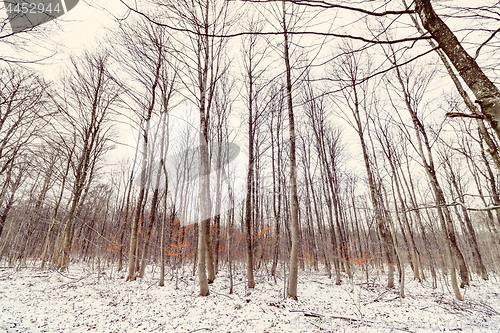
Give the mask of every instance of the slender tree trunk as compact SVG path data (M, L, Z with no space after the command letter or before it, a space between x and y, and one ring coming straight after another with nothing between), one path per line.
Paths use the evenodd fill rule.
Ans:
M64 272L69 264L69 254L71 249L72 241L71 243L74 226L73 223L75 219L78 206L83 188L83 184L82 183L76 185L74 192L73 199L72 201L68 220L67 220L63 235L63 254L61 258L61 265L60 270Z
M377 193L375 181L371 167L367 148L364 136L363 127L361 123L357 90L356 86L354 86L354 104L353 111L357 126L357 130L361 145L365 167L367 174L370 191L370 195L375 214L375 218L382 243L382 247L384 255L388 268L388 275L387 288L394 288L394 264L392 252L390 248L386 225L383 218L384 217L381 199Z
M165 166L163 154L160 162L161 168L164 174L165 178L165 187L163 201L163 212L161 228L160 243L160 275L159 286L164 286L165 266L165 244L164 240L165 232L165 228L167 216L167 204L168 182L168 175Z
M437 209L442 228L445 235L446 241L450 247L446 247L447 253L449 252L448 263L450 269L452 285L457 300L463 300L459 290L456 284L455 266L452 254L453 252L457 259L463 286L468 284L468 273L464 258L457 245L455 233L451 216L445 200L444 194L438 181L433 162L431 147L424 128L410 102L410 96L408 96L405 85L400 72L399 68L395 68L398 80L402 88L405 102L407 109L411 116L415 131L417 142L418 152L424 165L424 168L429 179L430 184L435 196L436 204L441 207ZM426 157L422 146L425 145L427 152L427 157Z
M254 183L253 179L254 175L254 134L255 132L253 126L253 85L252 70L250 66L249 73L249 101L248 110L249 114L248 118L249 130L249 161L247 179L247 191L245 207L245 225L246 245L247 283L249 288L254 288L255 284L253 272L253 243L252 230L253 232L252 224L253 220L252 217L254 208L252 204L252 186Z
M465 207L461 206L463 216L467 227L467 231L469 235L469 239L473 257L474 263L476 267L477 272L484 280L488 280L488 276L479 247L476 235L471 219L467 210ZM450 180L457 193L457 195L461 202L465 203L465 197L463 192L459 185L454 171L451 165L451 163L448 158L444 163L448 164L448 168L450 173Z
M156 221L158 201L160 180L161 176L164 166L165 143L166 129L168 129L168 124L166 121L166 111L163 115L162 134L160 144L160 164L157 170L155 189L153 195L151 207L151 214L150 223L147 230L146 234L146 238L144 241L142 253L141 265L139 274L139 278L143 277L145 273L145 269L148 253L148 249L153 227ZM165 188L165 197L167 193L167 188ZM167 179L165 182L167 186ZM167 144L167 150L168 148L168 142Z
M229 276L229 283L230 281L229 290L229 294L233 294L233 272L232 261L231 250L232 246L231 241L231 236L233 223L234 213L234 201L232 191L228 181L228 189L230 204L230 209L228 210L228 214L226 230L226 241L227 257Z
M148 147L148 140L150 121L150 115L146 120L146 124L145 128L143 132L143 142L142 163L140 177L140 187L139 194L135 208L134 213L132 224L130 240L129 257L129 264L128 275L126 281L134 281L136 278L137 245L138 241L138 233L139 223L141 219L142 213L142 209L143 201L145 196L146 176L147 151Z
M288 31L285 13L285 1L283 1L283 25L284 47L284 58L286 70L286 88L289 124L290 148L290 166L291 208L291 232L292 244L290 256L290 264L287 296L294 299L297 299L298 265L299 241L298 201L297 188L296 154L295 131L294 113L293 108L292 92L291 69L289 51Z
M273 209L275 226L274 235L273 262L271 270L271 275L275 277L277 266L279 259L280 235L280 226L281 204L281 161L280 138L280 121L281 109L279 105L277 112L279 112L276 127L276 137L273 133L273 128L274 112L272 115L270 128L271 134L271 153L273 163L272 164L273 194ZM276 140L276 149L274 143Z
M397 162L394 156L394 152L392 148L387 135L383 135L381 139L385 139L385 145L383 145L385 154L389 163L394 179L394 184L399 201L402 216L405 228L409 238L409 253L414 275L414 278L420 281L420 277L418 261L417 256L417 251L414 238L412 229L409 222L406 210L406 205L401 192L400 185L399 177L396 168L396 164ZM404 236L404 230L402 230L403 234Z
M60 192L55 205L53 213L51 218L49 227L46 235L45 242L43 248L41 263L41 271L45 271L45 265L48 254L52 232L57 220L57 216L60 204L62 200L66 182L71 164L71 159L73 155L74 145L70 152L63 177Z

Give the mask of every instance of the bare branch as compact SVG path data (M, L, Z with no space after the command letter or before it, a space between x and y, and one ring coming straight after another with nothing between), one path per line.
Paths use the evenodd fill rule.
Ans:
M500 28L498 28L498 29L494 31L492 35L484 42L480 45L476 51L474 59L477 59L479 55L480 51L484 45L485 45L494 38L495 35L499 32L500 32Z
M359 12L368 15L382 17L380 16L392 15L412 14L416 12L414 10L392 11L376 12L354 7L347 6L343 5L329 3L325 1L315 0L285 0L285 2L289 2L298 5L302 5L312 7L318 7L328 9L342 9ZM280 2L283 0L243 0L243 2L260 3L276 2Z
M452 118L460 117L465 118L486 119L484 118L486 117L482 114L469 114L457 112L449 112L445 114L447 115L445 116Z
M159 22L153 19L145 13L133 8L124 2L124 0L120 0L129 10L143 17L152 23L166 28L172 30L186 33L198 36L213 38L233 38L248 35L271 36L279 36L283 35L283 31L273 31L261 32L243 31L225 34L221 34L205 33L201 31L196 31L191 29L175 27L175 26ZM288 31L288 35L307 35L324 36L340 38L346 38L374 44L396 44L406 42L416 42L414 41L433 39L429 36L425 36L411 37L392 40L380 40L370 39L360 36L328 32L310 31Z
M489 211L496 210L500 209L500 206L495 206L481 207L475 208L477 207L469 207L463 203L458 201L454 201L452 202L447 204L441 205L434 205L411 208L401 211L404 213L418 210L435 208L439 208L455 206L461 206L470 211Z

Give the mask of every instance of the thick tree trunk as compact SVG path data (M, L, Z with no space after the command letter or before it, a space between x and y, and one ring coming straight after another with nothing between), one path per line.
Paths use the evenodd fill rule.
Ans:
M431 47L435 48L436 53L438 54L445 67L456 87L460 95L464 101L469 110L474 114L480 114L478 106L474 104L467 93L453 70L451 65L448 59L441 48L437 48L435 42L429 39L428 41ZM484 139L488 146L488 151L492 158L498 170L500 171L500 157L497 146L490 135L484 123L483 119L476 118L480 134ZM413 21L415 26L420 34L424 35L426 33L422 28L414 15L411 15Z
M13 190L7 202L6 206L2 212L2 213L0 216L0 237L1 237L5 223L6 223L9 212L13 205L16 191L14 190Z
M208 283L210 284L214 282L216 276L215 275L215 267L213 258L212 243L211 222L211 218L207 220L207 224L206 233L207 233L206 238L207 245L206 246L206 257L207 271L207 275Z
M481 69L473 57L470 56L453 33L442 19L435 13L430 0L415 0L415 8L422 22L423 27L429 32L450 60L464 81L475 95L478 103L484 115L500 139L500 91Z
M208 282L206 268L206 248L207 244L206 239L206 232L208 221L204 220L199 222L198 235L198 241L197 262L198 276L200 287L200 296L209 296Z

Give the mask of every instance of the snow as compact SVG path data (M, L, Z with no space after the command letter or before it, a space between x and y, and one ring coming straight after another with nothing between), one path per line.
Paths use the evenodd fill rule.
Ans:
M131 282L125 282L126 273L117 271L114 266L103 268L99 277L97 267L76 262L65 274L52 269L42 273L37 266L21 268L0 267L0 332L252 332L425 332L448 331L473 332L500 332L500 286L495 275L486 281L474 276L470 287L461 290L464 297L464 302L455 301L449 286L440 281L438 289L433 289L428 281L420 282L412 280L408 269L404 300L400 298L396 289L390 290L384 287L385 275L372 269L368 281L361 270L356 271L352 280L344 275L340 286L320 272L299 271L298 301L283 298L283 271L276 281L265 271L256 272L256 286L254 290L246 288L242 265L235 274L234 294L228 295L229 283L227 269L221 268L207 298L198 296L197 277L191 275L192 266L178 271L179 280L171 271L166 275L164 288L158 286L159 270L158 266L150 266L144 278Z

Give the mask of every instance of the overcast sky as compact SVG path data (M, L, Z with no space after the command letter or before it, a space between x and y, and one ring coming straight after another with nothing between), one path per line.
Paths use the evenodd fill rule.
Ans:
M57 80L58 76L65 67L71 54L77 55L87 49L95 49L97 40L103 41L106 35L111 33L110 29L117 25L113 16L122 17L126 10L119 0L107 0L103 1L93 0L80 0L75 8L62 17L54 21L43 24L47 31L46 35L34 34L32 40L28 41L25 47L36 51L25 57L41 57L45 55L54 54L54 56L35 67L42 72L47 79ZM112 153L109 162L113 163L128 155L128 147L118 145L116 150ZM117 141L127 144L130 129L120 126ZM337 18L338 29L342 29L343 25L340 19L346 20L346 17ZM346 139L352 142L353 146L358 146L357 137ZM2 48L2 55L9 51ZM0 15L6 16L6 12L2 10ZM455 23L453 19L448 18L449 23ZM241 43L235 39L230 43ZM21 59L24 55L18 55Z

